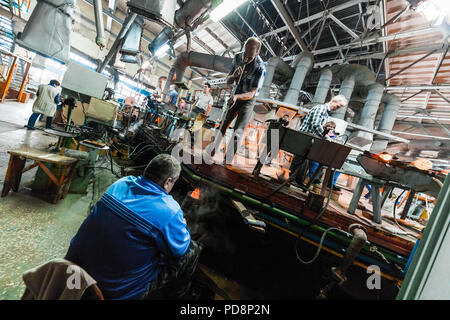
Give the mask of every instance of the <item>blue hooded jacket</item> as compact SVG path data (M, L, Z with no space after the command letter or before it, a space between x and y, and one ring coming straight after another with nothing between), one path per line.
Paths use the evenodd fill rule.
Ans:
M67 254L65 258L77 264L84 269L96 280L106 299L138 299L142 298L150 284L156 277L163 263L162 256L181 257L188 251L190 242L190 233L183 219L183 213L178 203L158 185L142 177L127 176L111 185L85 220L72 240Z

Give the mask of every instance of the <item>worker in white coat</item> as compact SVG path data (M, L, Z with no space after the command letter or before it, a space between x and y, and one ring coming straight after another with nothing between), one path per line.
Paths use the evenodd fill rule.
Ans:
M47 117L46 122L46 128L51 128L52 121L57 108L57 104L59 104L60 94L60 83L56 80L51 80L48 85L41 84L38 88L37 94L37 98L33 105L32 113L26 126L30 130L34 130L34 126L37 119L41 114Z

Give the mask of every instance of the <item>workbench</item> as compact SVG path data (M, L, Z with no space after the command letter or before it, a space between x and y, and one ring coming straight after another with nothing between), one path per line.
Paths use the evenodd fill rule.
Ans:
M1 196L4 197L8 194L11 189L17 193L23 173L32 169L38 166L46 173L52 183L57 188L49 188L51 192L52 202L56 203L59 199L63 198L67 195L68 189L74 173L74 169L78 159L73 158L28 147L17 150L7 151L10 155L10 159L6 175ZM57 166L59 173L55 174L46 167L45 163L50 163ZM34 163L25 168L25 166L27 159L33 160Z

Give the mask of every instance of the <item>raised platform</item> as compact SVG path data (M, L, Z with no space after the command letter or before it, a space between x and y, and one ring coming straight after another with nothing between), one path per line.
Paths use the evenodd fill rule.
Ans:
M217 163L211 164L198 164L186 165L193 173L201 175L202 180L209 179L215 183L229 188L239 193L283 209L293 215L310 220L316 219L318 213L311 210L306 207L307 194L300 189L293 186L284 186L277 193L271 194L282 183L277 179L281 169L263 166L260 177L254 178L251 173L257 160L245 159L239 155L235 159L235 163L226 166L219 164L223 160L218 156L212 159ZM338 202L332 199L318 223L330 227L334 227L346 231L351 224L358 223L363 225L367 230L368 240L374 244L381 246L405 257L409 256L422 227L414 222L404 221L402 227L389 218L392 214L383 210L382 214L383 218L381 224L377 224L371 221L369 210L357 209L353 215L347 212L352 196L352 192L342 189Z

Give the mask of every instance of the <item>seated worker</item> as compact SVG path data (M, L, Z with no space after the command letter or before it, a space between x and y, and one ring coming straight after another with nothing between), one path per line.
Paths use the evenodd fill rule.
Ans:
M299 131L303 131L320 137L324 136L325 130L323 126L325 121L329 116L329 112L334 112L343 107L347 105L348 102L344 95L337 95L332 98L328 103L315 105L308 113L301 124ZM294 156L290 169L290 174L293 175L297 170L297 173L294 179L297 184L301 185L303 181L302 177L304 176L304 170L298 168L304 164L303 157L298 156Z
M191 129L192 133L202 129L202 128L212 108L214 102L210 92L211 85L207 82L204 86L203 92L199 94L193 106L193 111L195 114L196 119Z
M71 242L65 259L74 262L85 270L97 281L105 299L142 299L156 291L164 292L165 297L180 298L188 294L192 278L195 272L202 247L192 240L180 206L169 194L179 177L181 169L179 161L167 154L159 154L148 164L142 176L137 177L129 176L122 178L109 187L85 220Z
M330 122L325 123L323 127L324 129L324 133L327 132L325 136L326 139L331 141L336 139L336 136L334 132L336 125L333 121L328 121ZM310 160L309 163L309 178L312 179L314 174L316 170L319 166L319 163L315 161ZM333 180L328 182L328 188L331 188L331 182L333 185L333 190L337 191L341 191L340 187L336 186L336 182L340 174L340 172L335 172ZM313 182L313 183L318 184L320 184L320 180L321 174L319 174L318 178L314 181Z

